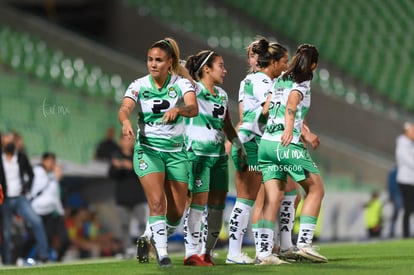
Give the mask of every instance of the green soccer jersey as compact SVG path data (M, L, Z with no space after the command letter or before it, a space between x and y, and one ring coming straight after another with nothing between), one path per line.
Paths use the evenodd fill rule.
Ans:
M275 81L272 95L272 99L269 112L269 116L264 135L263 133L262 139L281 142L281 136L285 127L285 111L288 98L291 91L295 90L301 93L302 99L298 105L294 122L293 137L291 143L299 143L300 141L301 131L304 119L310 107L311 100L310 81L305 81L300 83L296 83L289 79L284 80L280 77Z
M199 82L197 90L198 91L197 98L199 112L198 116L185 119L186 125L186 138L187 150L192 150L197 155L217 157L225 155L225 150L224 146L225 142L225 135L223 131L224 121L225 118L228 113L228 97L226 92L222 88L215 86L214 88L216 95L212 95L204 86L203 84Z
M250 140L257 135L262 136L266 123L266 118L262 114L262 109L263 105L266 101L267 95L272 91L273 82L271 78L264 73L260 72L247 75L245 79L241 82L242 87L239 92L239 101L242 101L243 111L242 123L239 127L239 133L238 133L240 140L244 143Z
M184 142L185 127L182 115L178 116L176 120L172 122L167 122L161 121L164 113L173 108L183 104L183 97L185 93L194 91L194 88L189 80L176 75L169 75L164 85L161 89L157 89L154 83L152 76L148 75L133 81L126 91L124 97L129 97L135 101L138 111L138 119L137 140L141 145L146 146L158 151L171 152L178 152L182 150Z

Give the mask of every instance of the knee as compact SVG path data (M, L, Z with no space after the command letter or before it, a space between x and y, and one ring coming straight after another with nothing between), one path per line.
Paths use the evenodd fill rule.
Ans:
M319 176L317 177L312 178L312 182L309 186L309 191L308 195L312 195L317 197L321 199L322 200L325 194L324 186L322 181Z

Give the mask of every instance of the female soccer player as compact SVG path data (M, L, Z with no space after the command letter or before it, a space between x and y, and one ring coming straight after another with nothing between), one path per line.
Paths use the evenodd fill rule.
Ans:
M242 89L239 93L239 101L242 101L242 121L238 129L238 134L246 149L247 153L247 167L243 167L243 165L237 157L237 152L232 149L232 154L236 169L236 184L237 198L230 218L229 233L229 248L226 263L233 264L246 264L255 262L249 256L241 252L241 247L244 235L247 229L250 213L256 199L262 180L262 176L258 168L257 151L261 136L263 133L265 124L267 117L268 108L265 104L267 97L271 91L273 84L273 79L279 76L283 70L287 69L288 55L286 48L277 43L270 43L266 38L262 38L252 43L251 52L257 54L257 60L256 65L259 70L255 73L249 74L241 83ZM253 230L257 227L253 220Z
M327 262L327 258L319 254L312 245L313 236L324 193L324 187L318 169L300 139L302 132L303 121L309 109L311 93L310 88L310 82L313 77L313 72L316 68L318 63L318 50L312 45L304 44L299 46L286 72L277 81L271 101L272 101L266 128L259 147L259 161L262 173L265 190L265 198L263 210L263 221L260 222L266 227L260 241L262 249L257 257L265 264L275 264L271 261L267 261L272 255L275 218L283 197L288 174L293 180L301 184L307 194L303 206L300 219L300 229L295 254L316 262Z
M226 136L240 152L240 157L247 158L242 144L239 139L230 119L228 108L228 95L224 90L216 85L221 85L227 72L224 66L223 58L214 51L202 51L197 54L191 56L187 59L186 66L192 78L197 80L197 98L199 109L199 116L186 119L186 138L187 154L191 165L189 187L192 194L191 202L184 222L185 254L184 265L206 266L213 265L211 252L215 245L222 223L222 217L228 190L228 159L225 149ZM205 233L201 232L201 221L206 204L208 212ZM200 250L199 245L201 237L205 238L204 246Z
M171 38L166 38L154 43L148 50L147 65L149 74L132 82L126 92L117 116L122 126L122 133L131 140L135 140L134 130L129 117L136 104L138 108L138 128L133 161L135 171L139 178L144 190L149 206L149 224L151 231L151 241L155 249L159 266L169 268L172 264L167 252L167 227L173 227L179 224L184 211L188 186L188 163L184 145L184 124L183 117L195 117L198 113L198 107L194 87L189 80L178 76L179 64L179 49L177 43ZM148 261L147 255L138 255L146 258L139 261Z

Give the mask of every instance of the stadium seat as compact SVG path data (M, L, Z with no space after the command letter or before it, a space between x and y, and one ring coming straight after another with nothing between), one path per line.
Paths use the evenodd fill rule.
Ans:
M272 13L259 10L269 5L267 0L248 1L232 0L225 0L225 2L269 25L276 31L282 33L291 39L299 42L306 41L316 44L320 50L322 58L334 64L371 88L372 92L382 95L390 101L401 105L408 106L403 98L389 92L395 90L410 90L406 80L389 82L394 70L388 71L384 67L390 66L396 68L406 75L412 76L412 67L409 63L414 58L411 37L407 32L414 22L414 2L406 0L395 2L369 2L362 0L350 1L342 0L338 2L330 1L314 1L311 6L305 1L278 1L276 6L281 8L273 8ZM324 20L320 20L322 16ZM414 93L411 89L410 93Z
M2 97L0 101L1 131L13 129L21 133L28 149L30 156L39 155L46 150L52 150L60 157L80 163L87 163L93 155L94 146L102 137L104 129L112 125L117 125L117 119L116 114L126 86L120 76L108 74L92 64L87 64L79 57L70 57L66 55L59 49L53 49L44 42L27 33L14 30L8 26L0 24L0 82L0 93Z
M188 32L192 32L197 36L201 36L211 41L211 46L215 47L220 46L224 48L232 48L244 56L244 50L245 44L238 42L241 38L243 41L246 37L252 40L256 34L252 31L241 26L240 22L237 21L228 16L225 10L221 9L217 9L207 1L201 0L185 0L179 5L167 0L157 1L134 0L125 2L126 5L139 10L145 10L145 12L164 21L177 26ZM238 32L233 33L234 29Z

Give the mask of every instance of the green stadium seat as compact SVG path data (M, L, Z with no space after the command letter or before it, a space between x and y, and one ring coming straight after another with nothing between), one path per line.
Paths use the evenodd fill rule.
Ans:
M154 1L136 0L131 6L135 8L143 9L153 16L169 24L174 24L180 27L187 32L192 32L197 36L201 36L210 41L212 46L220 46L224 48L230 48L234 49L241 54L244 54L244 50L245 45L236 38L233 44L233 34L234 30L238 30L242 38L249 37L251 41L256 34L249 30L241 26L240 22L233 20L229 17L225 11L221 9L217 9L207 1L201 0L192 1L188 0L184 1L179 5L167 0Z
M111 125L118 125L117 116L119 105L126 88L121 76L108 74L92 64L86 64L80 57L68 57L59 49L52 49L44 41L37 39L26 33L14 30L8 26L0 24L0 92L1 96L0 105L0 131L14 129L21 133L23 137L30 156L38 156L46 150L52 150L61 158L80 163L85 163L91 160L95 146L102 137L105 129Z
M412 45L412 36L408 33L414 22L414 2L409 0L377 2L372 2L361 0L349 1L345 0L333 1L314 1L311 6L305 1L292 1L284 0L277 1L275 6L284 8L275 8L273 13L260 11L260 7L267 7L270 1L262 0L251 1L229 0L224 1L234 6L264 23L298 43L311 42L318 46L321 52L321 57L342 69L372 88L372 92L376 92L385 98L400 105L407 105L404 99L389 92L400 88L402 84L395 81L388 81L392 78L386 74L394 75L396 71L384 69L388 66L399 69L411 78L412 70L411 61L414 57ZM407 83L403 79L401 83Z

